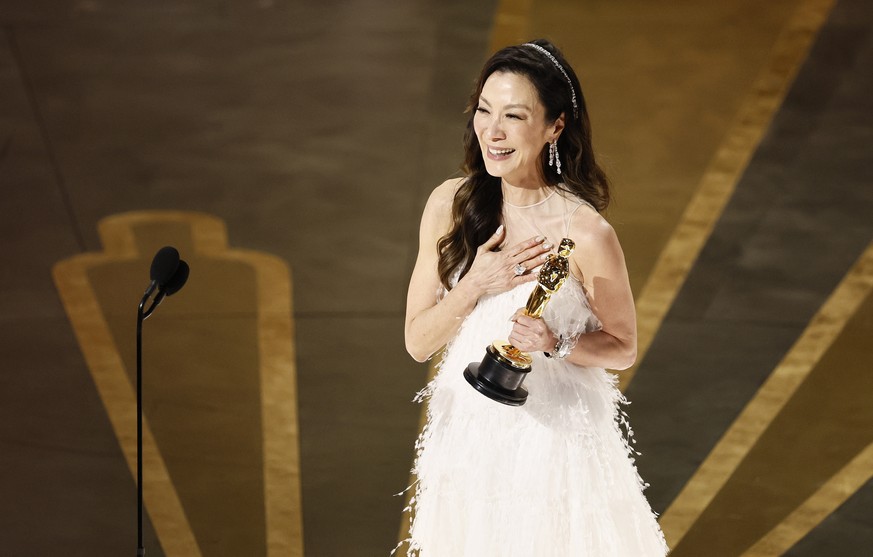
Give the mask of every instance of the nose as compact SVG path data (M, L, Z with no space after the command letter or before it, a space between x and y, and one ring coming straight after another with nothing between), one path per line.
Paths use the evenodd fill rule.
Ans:
M499 118L493 118L489 123L485 130L486 138L492 140L504 139L505 135L502 129L501 122Z

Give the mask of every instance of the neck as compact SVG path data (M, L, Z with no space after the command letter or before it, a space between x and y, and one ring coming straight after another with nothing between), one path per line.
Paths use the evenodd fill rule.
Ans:
M513 184L504 179L502 183L503 198L505 202L513 205L520 206L531 205L539 202L546 198L550 193L552 188L542 181L534 179L520 182Z

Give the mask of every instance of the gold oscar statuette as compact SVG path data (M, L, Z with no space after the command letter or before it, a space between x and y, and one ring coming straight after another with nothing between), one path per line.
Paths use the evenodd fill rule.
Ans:
M532 359L531 355L518 349L507 341L497 340L487 347L485 356L481 362L471 362L464 371L464 377L478 391L489 398L507 405L520 406L526 402L528 391L522 387L525 376L531 371ZM576 245L570 238L564 238L559 245L557 254L552 254L540 269L535 287L528 299L524 313L532 318L541 318L546 305L552 295L559 290L569 276L569 258Z

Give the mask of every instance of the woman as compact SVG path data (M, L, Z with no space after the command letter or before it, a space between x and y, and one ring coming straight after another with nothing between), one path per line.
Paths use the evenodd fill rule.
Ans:
M500 50L486 63L470 103L471 115L465 136L465 177L445 182L434 190L422 216L419 253L409 287L405 332L407 351L420 362L448 344L438 375L419 397L429 398L428 421L417 443L416 484L408 554L422 557L643 556L664 555L667 547L647 501L619 423L626 426L614 378L603 369L626 369L636 358L635 312L622 251L613 229L599 214L609 203L608 181L594 160L587 112L578 79L557 48L544 39ZM468 364L482 359L486 345L506 337L516 347L533 355L533 369L523 384L530 393L525 406L506 406L484 397L467 383L462 373ZM542 263L565 236L577 244L570 258L570 279L551 297L542 319L529 318L522 311Z

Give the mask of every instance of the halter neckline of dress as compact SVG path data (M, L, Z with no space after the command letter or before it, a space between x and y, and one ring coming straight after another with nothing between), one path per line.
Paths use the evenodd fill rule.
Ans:
M540 200L534 203L526 205L519 205L513 204L509 202L504 198L503 203L508 206L518 209L531 208L540 205L544 203L554 196L558 189L557 187L553 187L551 192L547 196Z

